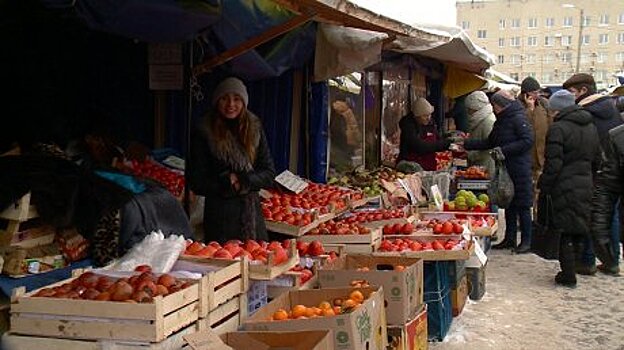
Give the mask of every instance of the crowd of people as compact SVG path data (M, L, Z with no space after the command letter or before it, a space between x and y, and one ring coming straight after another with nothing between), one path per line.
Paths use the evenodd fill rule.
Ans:
M580 73L574 75L563 84L563 88L546 98L537 80L531 77L523 79L518 97L503 89L489 95L482 91L475 91L465 96L464 103L467 117L467 133L446 137L440 136L431 124L432 106L422 97L416 99L412 105L411 112L401 120L401 143L397 167L435 170L434 153L450 149L468 151L468 164L482 166L492 175L495 169L493 155L500 155L514 185L514 197L505 209L506 227L504 239L493 248L513 249L516 254L530 253L533 224L539 210L549 202L551 206L551 227L562 233L559 243L559 259L561 271L554 279L557 284L572 287L576 285L576 274L593 275L599 271L611 275L619 275L620 242L623 238L620 229L620 197L623 193L624 129L624 97L597 92L595 81L590 74ZM518 228L520 232L520 245L516 244ZM596 267L596 256L602 263ZM404 163L417 163L409 167Z

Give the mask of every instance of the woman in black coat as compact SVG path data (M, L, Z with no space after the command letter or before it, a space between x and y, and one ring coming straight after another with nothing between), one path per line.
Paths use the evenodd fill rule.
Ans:
M204 221L205 239L218 241L222 243L231 239L268 239L259 199L259 189L271 186L275 175L274 165L260 119L247 110L248 98L246 87L238 78L228 78L220 83L213 94L213 108L194 129L191 138L191 151L189 168L187 172L189 186L197 194L205 196Z
M484 140L466 140L463 147L467 150L475 150L494 149L505 157L505 165L514 185L514 196L511 203L506 209L505 213L506 221L506 230L504 240L493 248L515 248L517 237L518 221L520 222L521 244L516 250L517 253L526 253L530 251L531 234L532 226L531 209L533 196L532 191L532 157L530 152L534 141L533 131L526 117L524 107L510 94L502 90L491 96L492 106L497 119L488 138Z
M559 257L561 271L557 275L555 279L556 283L568 286L576 286L575 257L582 251L585 238L589 235L589 223L592 197L593 193L592 174L592 168L600 159L600 142L597 130L593 123L591 114L575 104L574 95L566 90L559 90L551 96L549 106L555 113L555 121L548 131L546 140L545 163L543 171L538 182L541 196L550 196L552 203L552 224L554 228L561 230L562 234L560 242Z

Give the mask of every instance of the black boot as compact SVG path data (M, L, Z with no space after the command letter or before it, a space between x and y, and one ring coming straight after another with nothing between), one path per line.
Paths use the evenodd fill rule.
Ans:
M563 272L559 272L555 277L555 282L556 284L571 288L575 288L577 286L577 282L576 277L566 276Z
M594 251L596 255L603 263L599 266L598 265L598 270L603 273L610 275L619 275L619 268L615 254L615 250L612 245L610 241L594 241Z
M559 259L561 271L556 275L555 280L556 283L567 287L576 287L575 259L575 248L571 237L567 235L562 235L560 242Z
M490 247L493 249L513 249L515 246L511 240L506 237L499 243Z
M521 244L513 251L517 254L526 254L531 252L531 249L530 244L526 244L525 242L521 242Z

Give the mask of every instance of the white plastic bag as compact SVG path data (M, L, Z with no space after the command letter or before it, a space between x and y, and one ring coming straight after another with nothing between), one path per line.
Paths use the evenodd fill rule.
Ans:
M133 247L129 252L109 266L109 270L120 271L133 271L138 265L151 265L153 273L168 273L172 268L179 256L186 249L186 243L183 236L171 235L165 238L162 231L154 232L147 236L138 244Z

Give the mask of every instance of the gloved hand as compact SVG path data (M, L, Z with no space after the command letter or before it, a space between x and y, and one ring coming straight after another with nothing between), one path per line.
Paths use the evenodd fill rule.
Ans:
M490 152L490 153L495 160L505 160L505 157L500 147L494 147Z

